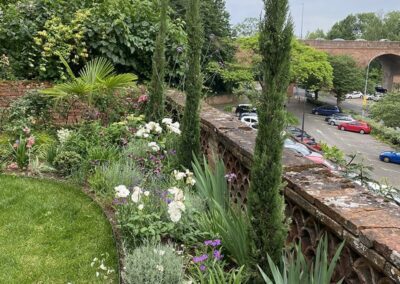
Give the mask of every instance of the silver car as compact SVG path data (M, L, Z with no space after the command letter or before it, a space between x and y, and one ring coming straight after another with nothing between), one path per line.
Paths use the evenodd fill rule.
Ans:
M328 120L328 124L329 124L333 126L337 126L344 122L351 122L356 120L350 116L339 116L337 117L333 117Z
M301 156L305 156L324 157L320 154L312 151L304 145L300 143L294 141L290 139L285 139L284 143L284 147L294 152L303 155Z

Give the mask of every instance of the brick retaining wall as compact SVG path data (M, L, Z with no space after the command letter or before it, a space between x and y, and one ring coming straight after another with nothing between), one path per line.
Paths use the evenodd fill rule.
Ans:
M287 185L283 192L285 196L287 216L292 219L288 241L293 242L301 241L305 256L313 257L319 239L326 232L329 238L329 250L331 257L342 240L346 240L346 245L337 266L334 277L335 282L344 277L344 283L363 283L368 284L377 283L400 283L400 207L381 197L376 195L346 179L332 174L329 170L322 166L313 164L305 158L300 157L289 151L285 151L283 156L284 170L283 178ZM211 159L212 153L218 153L224 160L227 170L236 174L237 178L231 189L231 195L234 201L240 203L246 203L250 180L250 172L255 143L256 132L247 127L231 115L222 112L204 103L201 110L201 139L203 152ZM169 91L168 100L171 106L177 113L181 113L184 106L184 96L176 91Z

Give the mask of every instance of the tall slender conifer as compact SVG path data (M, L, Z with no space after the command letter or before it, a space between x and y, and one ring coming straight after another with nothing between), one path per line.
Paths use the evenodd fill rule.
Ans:
M165 97L165 67L166 63L165 56L165 41L167 33L167 12L169 4L169 0L159 0L161 5L160 20L160 25L158 34L155 45L155 48L152 61L152 74L150 90L149 103L147 109L146 115L148 120L161 121L164 115Z
M203 28L200 13L200 0L188 0L187 5L187 24L188 46L188 65L186 77L186 101L184 115L182 121L182 133L178 155L180 161L183 166L191 169L192 153L199 157L200 152L200 124L199 111L202 92L203 80L201 72L201 54L203 42Z
M291 41L293 34L293 24L288 15L288 0L265 0L265 17L261 25L260 42L260 50L262 55L263 77L263 90L258 99L258 113L260 122L256 142L253 165L251 175L251 187L249 193L248 209L250 213L252 225L252 233L256 250L255 256L259 265L266 271L268 271L267 253L277 264L280 260L287 235L287 227L285 223L284 208L284 199L281 193L282 185L282 158L284 137L283 132L285 124L285 113L284 106L289 79Z

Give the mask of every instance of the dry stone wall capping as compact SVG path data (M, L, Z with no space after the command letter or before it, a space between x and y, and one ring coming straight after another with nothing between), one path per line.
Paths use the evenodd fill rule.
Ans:
M400 283L400 207L381 197L377 196L348 180L333 174L326 168L315 164L286 150L283 156L284 171L283 180L287 184L283 192L286 202L286 212L291 221L288 243L301 241L304 254L310 258L314 255L318 241L325 232L329 236L329 252L332 257L341 241L346 240L346 245L337 266L334 277L335 282L343 278L345 283L358 283L373 284ZM201 142L203 153L211 160L213 153L219 154L223 158L228 172L236 173L237 177L236 181L231 185L231 195L234 201L240 204L246 204L250 181L250 172L255 143L256 133L237 120L233 115L224 113L204 103L201 107ZM168 105L178 119L184 107L185 98L183 94L171 89L168 93Z

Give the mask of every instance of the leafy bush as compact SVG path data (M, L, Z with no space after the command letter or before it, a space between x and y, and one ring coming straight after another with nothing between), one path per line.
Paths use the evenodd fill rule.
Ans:
M11 104L4 122L5 123L4 130L14 136L18 136L23 134L23 130L26 126L31 129L40 129L42 130L50 125L51 119L51 115L50 111L52 107L52 103L49 98L41 94L36 91L30 91L24 96L18 99Z
M335 267L345 243L343 242L338 248L333 258L329 261L328 258L328 239L326 235L319 241L315 257L310 266L306 261L301 249L301 245L297 245L294 251L288 253L282 257L282 262L283 266L281 270L275 265L268 255L268 261L272 276L272 280L259 268L265 283L270 284L332 284L332 278ZM343 282L343 280L336 282L339 284Z
M140 172L134 163L128 161L118 160L120 161L110 162L110 164L104 164L99 166L95 168L95 173L88 178L88 182L92 190L101 195L111 196L114 192L114 187L115 187L121 184L124 184L128 186L135 186L140 184L142 177Z
M156 244L156 245L149 244L138 247L132 251L128 251L126 258L126 271L124 277L127 284L170 284L174 283L178 284L183 283L184 272L183 263L183 258L175 253L175 250L169 245Z
M82 161L82 157L78 153L71 151L61 151L61 152L57 154L54 160L54 165L61 175L69 175L75 171L78 170Z
M387 94L382 100L381 100L373 104L370 111L372 118L378 121L382 120L387 127L394 127L392 128L400 127L400 119L398 113L399 108L400 110L400 93Z

